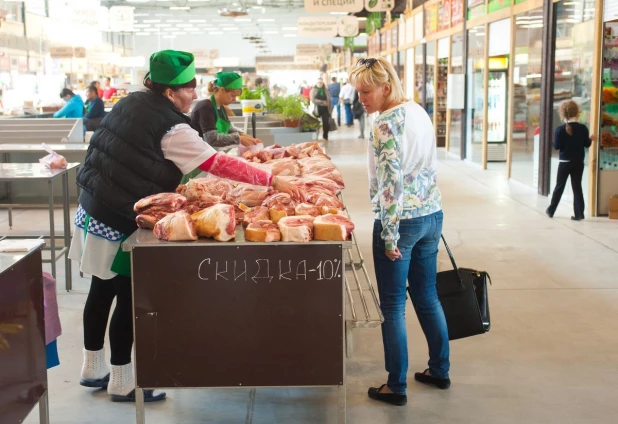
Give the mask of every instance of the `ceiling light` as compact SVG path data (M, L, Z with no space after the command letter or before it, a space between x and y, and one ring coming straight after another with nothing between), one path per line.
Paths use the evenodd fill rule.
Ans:
M143 23L157 23L161 22L161 21L157 19L152 19L154 20L144 20Z
M234 31L238 28L234 27L222 27L224 28L220 28L224 31Z
M259 22L274 22L275 20L276 19L264 18L260 18L256 20Z
M184 28L184 31L192 31L190 32L200 31L200 29L198 28Z
M348 15L348 13L346 12L330 12L331 15Z
M149 16L149 13L134 13L133 17L142 17Z
M148 28L152 26L149 24L133 24L134 28Z
M185 32L174 32L173 35L187 35L187 33Z
M220 31L210 31L209 34L212 35L223 35L224 33Z
M193 27L193 25L191 24L177 24L176 26L180 28L186 28Z
M155 24L155 27L163 28L166 27L170 27L173 25L169 24Z
M282 36L290 38L293 37L297 37L297 35L295 34L285 34Z
M236 17L235 22L250 22L253 20L250 18L237 18Z
M295 31L299 28L295 27L283 27L282 30L287 31Z
M146 36L150 35L150 32L136 32L135 35L142 36Z
M264 34L279 34L279 32L277 31L264 31Z
M174 39L177 37L174 35L166 35L161 38L168 39Z
M360 21L365 21L368 19L365 17L358 17L357 19Z
M171 6L170 8L169 6L169 10L189 10L192 8L188 6Z
M203 19L192 19L194 20L190 20L187 22L194 23L204 23L208 22L207 20Z
M171 23L182 23L183 21L184 20L172 19L167 19L166 22Z

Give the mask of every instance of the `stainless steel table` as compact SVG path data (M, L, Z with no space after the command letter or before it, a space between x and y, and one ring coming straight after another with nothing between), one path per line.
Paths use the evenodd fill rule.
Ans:
M43 148L41 143L35 144L28 144L9 143L5 144L0 144L0 153L8 154L13 153L40 153L45 155L48 153ZM87 152L89 145L88 143L61 143L59 144L48 144L48 146L58 153L60 154L76 152ZM10 156L9 159L3 162L10 162Z
M72 279L70 263L68 252L70 247L71 235L68 177L68 172L79 167L80 163L69 163L66 169L48 169L39 163L33 164L16 164L0 163L0 182L33 181L48 181L48 202L50 224L49 247L51 258L43 260L44 263L51 263L52 274L56 279L56 261L64 255L65 259L65 286L67 291L72 290ZM64 231L63 237L64 247L57 250L54 220L54 196L53 183L56 178L62 178L62 196ZM0 199L0 208L7 208L9 212L9 224L12 228L12 209L34 207L34 203L18 199ZM11 237L27 238L27 236L11 235Z

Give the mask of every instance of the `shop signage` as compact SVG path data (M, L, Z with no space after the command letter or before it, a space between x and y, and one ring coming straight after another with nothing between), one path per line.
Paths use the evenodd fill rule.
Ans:
M74 57L77 58L86 58L86 49L83 47L75 47L74 50Z
M463 22L463 0L451 0L451 23L453 26Z
M357 16L344 16L339 19L338 26L338 35L345 37L356 37L359 33L359 24Z
M295 56L294 59L294 63L300 65L319 65L321 62L320 56L316 55L317 56Z
M424 19L423 18L424 13L420 12L414 16L414 40L418 41L422 39L424 35L423 28L424 30L423 23Z
M492 13L494 12L511 6L512 2L511 0L489 0L488 5L488 13Z
M439 7L439 26L440 30L444 30L449 28L451 24L451 0L443 0Z
M468 9L471 9L482 4L485 4L485 0L468 0Z
M133 25L134 23L134 8L127 6L114 6L109 9L109 30L112 32L132 32L134 29Z
M511 19L509 18L503 20L491 23L489 26L489 57L504 55L508 55L510 51Z
M309 56L320 55L321 53L321 48L319 44L298 44L296 47L296 56Z
M362 11L365 5L365 0L305 0L304 4L306 12L315 13L343 12L354 13Z
M51 47L50 50L50 56L55 59L72 58L74 54L73 47L69 47L63 46L61 47Z
M438 30L438 4L437 2L427 6L426 10L425 23L425 35L436 33Z
M383 12L390 11L394 8L395 4L395 0L365 0L365 9L370 12Z
M315 38L316 37L336 37L338 32L338 19L335 17L326 17L299 17L297 25L298 29L298 36L303 37Z
M97 1L86 1L84 2L75 2L73 8L67 8L69 12L68 17L70 25L75 25L93 27L99 27L99 13L100 3Z
M612 21L618 19L618 1L614 0L605 0L604 5L604 9L603 18L604 22Z

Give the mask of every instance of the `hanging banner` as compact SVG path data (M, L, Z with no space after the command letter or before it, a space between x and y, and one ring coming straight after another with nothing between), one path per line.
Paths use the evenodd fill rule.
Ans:
M93 27L99 27L99 15L100 1L85 1L83 2L75 3L73 7L67 9L68 12L67 17L70 25L75 25Z
M359 33L359 22L357 16L344 16L339 19L338 30L338 35L344 37L356 37Z
M338 32L339 19L335 17L299 17L297 25L298 29L298 36L301 37L317 38L322 37L332 38L337 36Z
M390 11L394 8L395 4L395 0L365 0L365 9L370 12L383 12Z
M362 11L365 5L365 0L305 0L304 2L305 10L310 13L320 13L341 12L356 13Z
M109 30L112 32L133 32L134 30L133 23L134 25L134 8L127 6L114 6L109 9Z
M451 23L453 26L463 22L463 0L451 0Z
M451 22L451 0L445 0L440 4L439 11L439 29L444 30L450 28Z

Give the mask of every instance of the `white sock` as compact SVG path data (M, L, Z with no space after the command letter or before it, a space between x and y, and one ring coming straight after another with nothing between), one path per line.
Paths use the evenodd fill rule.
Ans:
M110 380L108 386L108 394L125 396L135 389L135 385L133 377L133 367L131 363L120 366L111 365Z
M105 354L104 349L97 351L90 351L83 348L83 363L81 373L81 379L91 379L96 380L104 378L109 373L109 369L105 361Z

